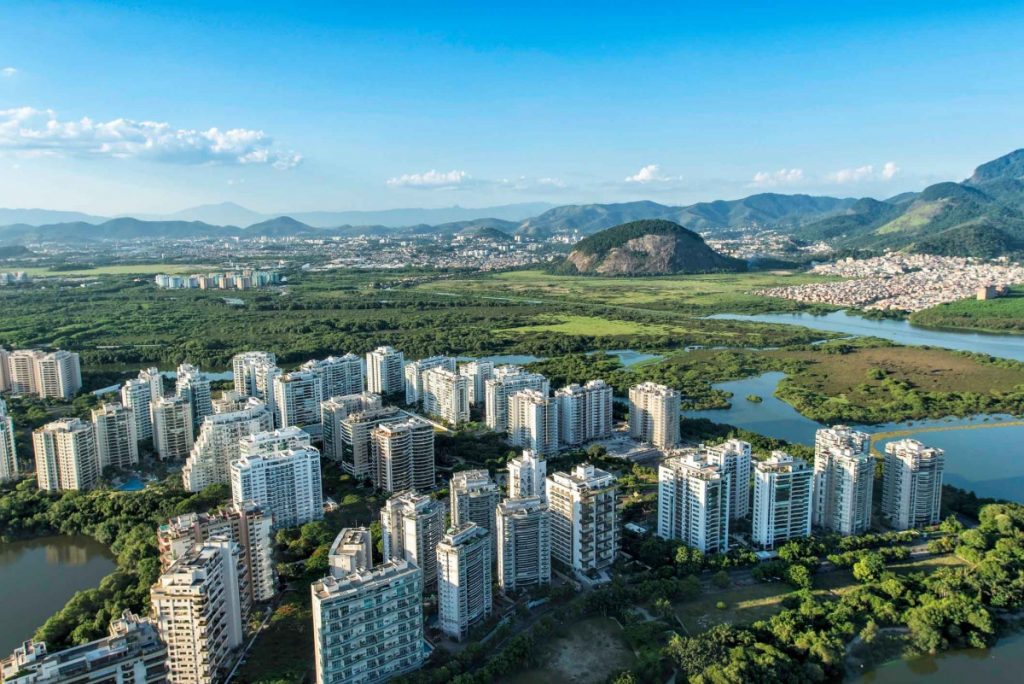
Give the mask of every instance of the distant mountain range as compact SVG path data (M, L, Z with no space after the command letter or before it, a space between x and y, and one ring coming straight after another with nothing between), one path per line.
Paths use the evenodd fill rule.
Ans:
M232 203L199 206L164 217L126 217L110 219L72 212L0 209L0 243L19 244L43 240L74 242L111 239L164 238L197 238L247 236L302 236L485 233L492 236L520 233L537 236L576 230L586 235L636 220L654 219L673 222L694 231L722 235L741 229L760 228L781 230L808 242L826 241L839 249L907 249L932 253L983 256L1024 253L1024 150L1019 150L979 166L971 177L961 182L942 182L915 193L905 193L883 200L763 193L736 200L704 202L680 208L649 201L620 203L553 206L542 202L483 208L407 209L361 212L301 212L283 216L266 216Z

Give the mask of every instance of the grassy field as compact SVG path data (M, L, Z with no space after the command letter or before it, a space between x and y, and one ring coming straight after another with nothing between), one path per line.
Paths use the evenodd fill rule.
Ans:
M497 680L505 684L522 684L570 682L576 684L595 684L605 681L610 674L630 667L634 660L634 655L622 636L622 630L616 622L608 618L594 617L572 624L571 629L544 645L541 661L546 663L544 667L525 671Z
M980 301L969 299L942 305L912 314L910 320L913 324L928 327L964 329L998 333L1024 333L1024 287L1014 287L1007 297L992 300Z
M70 270L52 270L46 267L32 267L23 269L29 276L38 277L64 276L70 277L114 275L153 275L162 273L171 274L177 274L205 272L218 269L210 265L170 264L139 264L135 265L109 265L92 268L85 268Z
M535 332L554 332L570 335L596 336L639 335L662 335L680 331L674 326L641 323L603 318L593 316L544 314L537 317L537 323L525 326L505 329L504 332L516 333Z

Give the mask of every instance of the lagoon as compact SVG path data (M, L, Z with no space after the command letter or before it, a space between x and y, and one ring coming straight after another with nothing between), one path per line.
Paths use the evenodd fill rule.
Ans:
M899 684L927 679L930 684L960 684L968 679L977 679L984 682L1007 682L1020 681L1024 665L1024 635L1017 634L1002 639L991 649L963 649L940 654L893 661L882 665L852 681L861 684Z

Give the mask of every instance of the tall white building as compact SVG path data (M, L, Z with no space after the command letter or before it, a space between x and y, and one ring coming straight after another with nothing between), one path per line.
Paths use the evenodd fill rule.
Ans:
M382 405L380 395L369 392L364 392L357 394L331 397L324 400L321 404L320 410L321 420L322 453L325 458L339 462L343 461L342 421L351 414L380 409Z
M392 395L405 392L404 379L404 354L389 346L382 346L366 354L367 389L371 392L384 396Z
M449 512L452 526L461 526L471 521L492 535L496 533L495 515L500 496L499 488L484 468L457 472L453 474L449 484Z
M512 365L505 365L494 368L493 377L485 381L485 412L486 424L493 430L499 432L507 432L509 421L509 396L523 390L535 390L546 396L550 393L550 386L548 380L541 374L529 373L520 367Z
M239 505L223 508L215 513L191 513L175 517L158 527L157 538L162 570L166 570L176 561L195 547L214 537L225 537L238 544L245 576L243 584L247 589L244 601L250 605L254 602L271 600L276 592L276 574L273 556L272 515L250 501Z
M230 397L217 404L219 412L205 418L198 436L182 471L184 487L189 491L199 491L212 484L230 484L230 463L240 456L239 443L242 437L272 430L273 421L267 406L257 398L242 399L231 393Z
M774 451L769 459L755 463L754 473L754 500L752 520L752 540L763 549L772 549L792 539L810 536L811 530L814 474L812 467L801 459L795 459L782 451Z
M424 413L441 419L454 426L467 422L470 418L469 399L469 378L446 368L439 367L429 369L423 372L422 377L423 394L422 399Z
M0 346L0 393L11 391L11 380L9 362L10 356L10 352L4 348Z
M445 533L445 508L442 502L437 501L428 495L421 495L411 490L394 495L388 499L380 514L384 560L405 560L421 568L423 572L424 590L428 593L436 592L437 574L437 559L435 549Z
M509 411L508 431L511 444L528 449L541 456L555 455L559 450L558 405L555 399L535 390L522 390L508 397Z
M551 540L552 558L576 572L605 569L613 564L618 553L619 543L617 504L617 483L613 475L589 464L575 466L571 473L559 472L547 477L547 499L551 517Z
M677 390L651 382L645 382L630 388L629 392L630 412L629 421L630 433L633 438L643 442L652 444L660 449L669 449L678 445L680 437L680 411L681 393Z
M493 376L494 362L487 360L482 360L478 359L464 364L459 367L459 374L467 378L468 382L468 390L469 404L473 406L484 404L485 390L485 382Z
M811 520L816 525L843 535L859 534L870 530L875 460L867 453L869 442L869 434L840 425L832 428L819 429L816 433L813 494L815 502Z
M883 468L883 480L881 510L889 525L896 529L903 530L933 525L940 522L942 485L944 466L944 450L928 447L914 439L903 439L886 444Z
M658 536L670 540L677 540L704 553L726 553L729 548L729 475L722 473L718 467L703 459L698 451L690 449L672 451L670 456L659 465L658 512Z
M239 546L225 537L214 537L194 547L173 563L150 589L151 610L159 632L167 647L168 681L176 683L211 684L221 680L233 650L241 645L243 636L242 583L245 576L242 570Z
M0 398L0 483L16 479L19 474L19 466L17 457L13 421L11 417L7 415L6 403Z
M309 446L279 448L282 443L260 440L260 434L241 439L240 457L230 463L230 477L233 501L237 505L247 502L253 502L271 514L274 528L293 527L324 518L319 450Z
M161 460L182 460L187 459L194 445L194 431L191 405L186 397L156 397L150 405L153 423L153 435L154 447Z
M339 357L331 356L325 359L308 361L301 366L301 370L314 373L321 379L321 394L324 399L339 396L359 394L364 391L364 378L363 359L350 353Z
M130 407L126 407L119 403L106 403L92 411L91 415L96 437L96 445L101 468L112 467L120 469L129 469L139 463L138 442L134 412Z
M435 356L407 363L404 370L405 382L405 403L412 405L422 402L424 398L424 375L429 369L442 368L454 372L456 371L456 358L446 356Z
M150 406L154 399L163 396L162 377L157 368L148 368L139 372L138 377L127 380L120 390L121 402L124 406L132 410L136 427L136 434L139 441L153 439L153 420Z
M422 572L418 567L404 560L389 560L375 567L344 574L332 565L331 574L311 585L316 679L317 684L379 684L422 667L427 653L424 647L422 604Z
M466 639L473 626L486 620L492 612L491 534L470 521L463 524L453 524L436 548L438 575L438 611L440 628L447 636L460 641Z
M729 476L729 505L730 517L734 520L747 518L750 511L750 486L752 458L751 453L751 445L743 440L731 439L718 445L704 447L704 456L709 463L718 467L720 472Z
M373 453L372 436L373 430L380 425L404 420L407 416L394 406L389 406L376 409L371 409L351 414L342 419L339 424L340 447L342 468L355 478L375 480L378 475ZM334 454L338 453L337 438L334 443Z
M323 399L320 375L310 371L296 371L276 376L273 382L274 405L276 412L275 423L277 427L299 426L304 427L320 424L320 405Z
M277 359L275 353L260 351L250 351L236 354L232 359L234 391L241 396L251 396L266 400L267 396L261 396L257 378L269 368L276 368Z
M598 379L589 381L585 385L571 384L557 391L555 395L558 405L560 442L567 446L576 447L590 441L610 437L614 428L613 415L613 389L602 380Z
M95 432L91 423L75 418L63 418L40 427L32 433L36 465L36 476L39 489L49 492L90 489L98 483L101 469L96 444Z
M503 592L515 591L520 588L550 584L551 574L551 543L550 516L547 504L538 496L527 498L511 498L499 503L496 514L496 527L498 583Z
M372 536L369 528L362 527L358 528L345 528L337 535L330 548L328 554L330 575L344 577L350 574L369 570L373 568L373 553Z
M384 423L376 427L371 434L373 457L377 467L376 486L384 491L393 492L409 489L431 489L435 483L434 444L434 430L430 422L414 417L401 421Z
M16 350L7 354L7 371L5 375L11 392L15 395L24 395L33 394L42 398L51 398L70 400L81 388L81 380L80 359L77 353L60 350L48 353L38 350Z
M178 366L176 376L176 383L175 392L176 396L186 398L190 403L194 425L200 425L204 418L213 414L212 396L209 378L196 366L186 363Z
M507 464L508 474L508 498L523 498L538 497L546 502L546 461L542 458L538 458L536 454L527 448L520 456L509 460Z

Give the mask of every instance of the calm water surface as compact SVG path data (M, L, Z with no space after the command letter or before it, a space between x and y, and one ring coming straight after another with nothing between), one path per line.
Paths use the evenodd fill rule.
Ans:
M1024 635L1020 634L1001 639L995 647L986 650L976 649L967 649L931 656L889 662L853 680L859 684L896 684L925 680L930 684L963 684L967 682L982 682L994 684L1017 682L1024 680Z
M112 555L105 546L86 536L55 536L0 544L0 655L5 657L24 640L29 639L37 628L49 617L60 609L76 591L97 587L102 579L116 568Z

